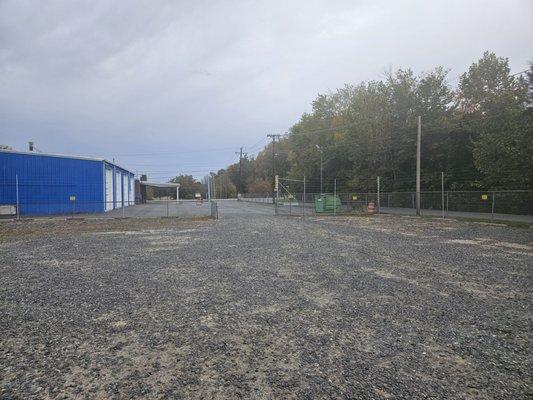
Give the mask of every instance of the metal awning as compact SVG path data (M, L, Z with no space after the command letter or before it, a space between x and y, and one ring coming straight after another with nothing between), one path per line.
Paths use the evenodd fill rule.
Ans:
M179 188L181 184L177 183L160 183L144 181L139 181L140 185L155 187L162 188Z

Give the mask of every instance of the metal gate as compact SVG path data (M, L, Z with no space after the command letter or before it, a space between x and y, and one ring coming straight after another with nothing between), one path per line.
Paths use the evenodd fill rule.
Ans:
M325 182L329 185L324 186L320 183L301 179L279 178L276 179L276 206L275 211L277 215L307 216L318 215L364 214L368 213L368 205L375 199L367 194L363 196L356 193L338 193L337 188L336 179L331 182ZM331 191L326 191L322 189L334 189Z
M303 180L283 178L276 178L276 186L275 211L277 215L287 215L304 216L312 212L311 204L306 199L307 196L306 191L306 186L305 177Z

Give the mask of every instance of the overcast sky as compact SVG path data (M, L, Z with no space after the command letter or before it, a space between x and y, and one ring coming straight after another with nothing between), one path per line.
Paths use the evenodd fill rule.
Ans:
M387 68L410 67L419 72L441 65L451 68L450 82L455 85L458 76L487 49L509 58L513 72L524 70L533 56L533 0L365 1L273 1L108 1L48 1L0 0L0 143L25 151L31 138L42 151L94 155L112 159L135 172L148 172L152 180L164 180L181 172L200 176L236 160L235 152L241 145L250 153L256 153L266 141L266 133L284 133L309 107L316 95L352 83L382 78Z

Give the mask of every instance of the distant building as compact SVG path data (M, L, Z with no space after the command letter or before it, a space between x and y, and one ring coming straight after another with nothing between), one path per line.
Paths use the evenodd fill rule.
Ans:
M30 152L23 152L4 149L0 149L0 205L4 210L15 209L18 203L20 215L35 215L63 214L74 213L98 213L135 204L135 186L133 173L106 160L99 158Z

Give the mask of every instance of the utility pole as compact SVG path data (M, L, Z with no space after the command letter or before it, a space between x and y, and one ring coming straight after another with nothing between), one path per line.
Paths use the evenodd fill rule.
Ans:
M272 175L275 186L276 166L276 162L275 164L276 157L275 146L276 142L276 138L279 140L281 136L280 134L267 134L267 137L272 139ZM275 194L273 192L273 202L275 202L275 198L276 198Z
M217 198L216 185L216 176L211 175L211 172L210 175L210 179L212 179L211 182L212 197L215 199Z
M208 201L211 202L211 180L210 182L211 177L209 174L207 177L207 191Z
M242 163L243 151L243 147L240 147L240 153L238 152L235 153L238 155L239 155L239 172L238 189L237 198L239 193L242 193Z
M421 159L420 161L421 155L421 116L418 116L418 123L417 140L416 163L416 215L420 215L420 179Z

